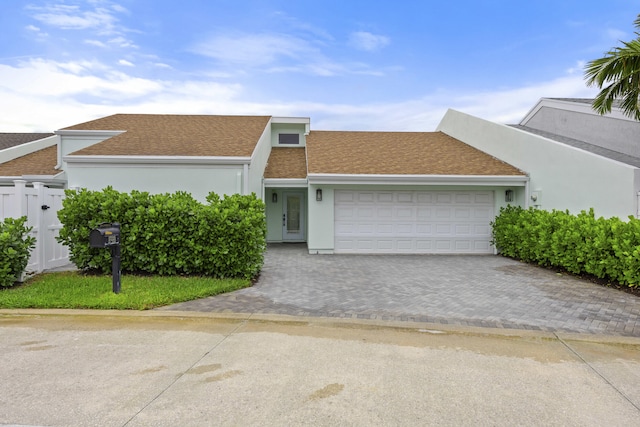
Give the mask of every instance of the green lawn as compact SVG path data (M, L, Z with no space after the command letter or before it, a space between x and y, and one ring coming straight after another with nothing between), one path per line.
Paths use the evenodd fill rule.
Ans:
M70 272L48 273L37 275L21 285L10 288L0 288L0 308L58 308L81 309L127 309L144 310L180 302L187 301L232 291L250 286L251 281L242 279L214 279L205 277L155 276L140 276L122 275L121 280L121 291L118 295L112 292L112 276L96 276L74 271Z

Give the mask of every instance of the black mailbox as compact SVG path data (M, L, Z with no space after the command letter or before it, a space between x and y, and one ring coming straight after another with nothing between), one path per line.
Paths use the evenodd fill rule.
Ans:
M92 230L89 237L90 243L90 247L95 248L105 248L111 246L120 245L120 223L102 223L97 228Z
M113 222L115 223L102 223L95 229L91 230L89 237L90 248L110 248L112 259L112 272L113 292L117 294L120 292L121 286L121 266L120 227L119 223Z

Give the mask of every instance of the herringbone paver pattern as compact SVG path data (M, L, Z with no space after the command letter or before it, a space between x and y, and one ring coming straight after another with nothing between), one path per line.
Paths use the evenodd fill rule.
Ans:
M497 328L509 328L632 336L640 336L640 298L566 275L498 256L387 255L308 255L306 245L292 244L269 245L260 279L254 286L231 293L170 306L162 309L214 312L269 313L293 315L428 322Z

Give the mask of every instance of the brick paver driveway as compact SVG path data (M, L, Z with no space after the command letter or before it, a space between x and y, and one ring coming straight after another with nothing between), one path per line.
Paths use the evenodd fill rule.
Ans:
M222 295L165 307L160 310L254 313L272 313L293 315L414 321L487 327L640 336L640 298L572 277L498 256L414 255L309 255L304 244L277 244L268 246L263 270L257 283L253 287Z

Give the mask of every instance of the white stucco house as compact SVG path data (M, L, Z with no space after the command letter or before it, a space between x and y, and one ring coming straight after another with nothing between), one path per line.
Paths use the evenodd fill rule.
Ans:
M640 123L624 116L619 108L614 107L611 114L602 116L592 111L590 99L562 99L542 98L519 124L510 126L498 124L451 110L447 112L437 129L480 150L503 160L526 172L531 178L524 195L518 192L518 201L524 206L530 204L546 210L568 210L574 214L593 207L597 216L611 217L616 216L625 220L630 216L639 217L640 173Z
M309 117L118 114L57 130L55 158L41 161L42 165L57 171L52 176L66 186L100 190L109 185L120 191L142 190L155 193L187 191L202 201L211 190L219 194L257 194L266 204L268 242L306 242L310 253L493 253L490 224L501 207L510 204L576 211L593 207L598 215L625 217L637 214L640 158L634 156L637 145L618 141L621 131L637 139L637 123L616 116L601 117L591 112L589 104L581 100L542 99L519 125L505 126L449 110L435 132L369 132L312 130ZM0 164L0 172L35 156L37 152ZM612 132L602 132L603 126L611 126Z

